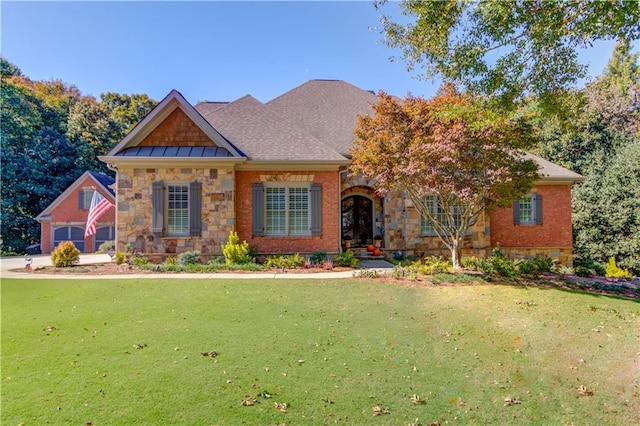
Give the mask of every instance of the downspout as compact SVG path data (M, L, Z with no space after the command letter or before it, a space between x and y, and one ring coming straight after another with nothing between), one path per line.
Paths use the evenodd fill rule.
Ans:
M114 207L115 211L115 215L114 238L114 244L116 247L116 251L118 250L117 246L118 240L117 242L118 236L118 222L119 224L118 217L118 170L116 166L110 163L106 163L108 169L113 171L116 173L115 184L115 203Z
M349 166L342 166L339 168L338 191L338 219L339 217L338 223L339 247L340 247L339 251L343 250L342 249L342 243L343 239L342 230L342 197L341 193L342 177L343 173L349 172Z

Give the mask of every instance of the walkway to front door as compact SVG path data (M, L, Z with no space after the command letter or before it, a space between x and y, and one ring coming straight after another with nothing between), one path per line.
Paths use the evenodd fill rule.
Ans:
M367 197L359 195L354 195L346 197L342 201L342 234L343 238L348 237L352 237L352 246L362 246L373 243L374 214L373 203L371 199Z

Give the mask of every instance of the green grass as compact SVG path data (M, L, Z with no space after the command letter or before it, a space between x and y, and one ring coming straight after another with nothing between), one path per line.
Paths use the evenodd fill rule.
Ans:
M450 424L636 424L640 405L638 370L640 339L640 305L634 301L554 289L489 284L461 286L405 287L360 280L134 280L1 280L2 424L230 424L381 424L406 425L412 422ZM273 408L273 402L290 404L286 413ZM243 407L240 401L257 396L257 404ZM390 413L373 417L375 406L388 409ZM214 359L200 354L215 350L220 354ZM417 394L425 403L416 405L410 398ZM505 397L520 402L505 406Z

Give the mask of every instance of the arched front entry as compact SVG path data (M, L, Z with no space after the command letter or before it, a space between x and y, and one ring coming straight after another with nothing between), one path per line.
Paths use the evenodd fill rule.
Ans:
M358 246L363 245L372 244L374 228L374 207L371 199L361 195L352 195L342 199L342 234L343 238L348 237L352 237L352 245Z

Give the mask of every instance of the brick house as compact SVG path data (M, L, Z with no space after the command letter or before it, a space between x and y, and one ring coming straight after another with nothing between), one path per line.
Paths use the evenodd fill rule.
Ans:
M115 209L111 209L100 217L96 225L96 234L85 238L85 226L94 190L99 191L101 195L113 203L115 202L115 193L111 186L115 183L114 179L104 174L91 171L85 172L35 218L41 225L41 250L43 254L51 253L58 244L63 241L71 240L82 253L91 253L96 251L102 242L115 240Z
M350 237L354 246L370 244L376 235L383 237L383 251L401 250L421 254L446 254L440 241L402 193L381 198L375 193L372 181L349 174L350 152L357 115L371 113L371 106L377 100L374 94L342 81L312 80L266 103L247 95L233 102L202 102L193 106L176 91L172 92L117 145L101 159L117 172L117 221L116 240L120 251L128 243L141 252L159 257L190 250L200 250L204 256L219 255L230 231L234 230L261 253L311 253L317 251L338 252L345 237ZM571 264L571 187L581 176L532 155L540 166L540 178L528 197L514 204L513 209L502 209L485 215L475 224L466 241L463 255L483 255L498 244L512 256L550 255Z

